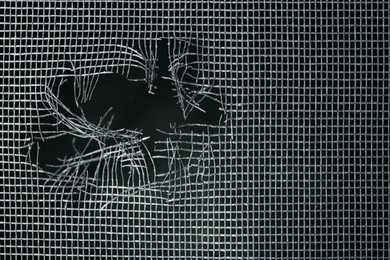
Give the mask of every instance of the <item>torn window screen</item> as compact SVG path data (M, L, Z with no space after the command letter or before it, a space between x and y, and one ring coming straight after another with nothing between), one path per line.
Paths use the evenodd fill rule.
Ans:
M57 158L54 164L38 164L35 166L48 175L48 182L57 188L67 187L72 194L77 190L86 189L90 186L100 190L108 186L118 186L135 190L154 187L162 185L164 189L177 179L200 179L189 175L188 169L194 166L192 154L198 155L199 151L191 150L190 157L181 157L179 153L185 153L179 146L182 141L167 142L169 149L160 149L168 155L157 155L145 143L151 136L144 136L142 126L135 122L134 127L139 130L111 129L115 114L108 119L110 108L101 115L97 124L91 123L85 115L82 104L87 103L94 97L94 91L100 76L104 71L95 71L91 73L82 73L85 67L89 67L87 59L86 64L70 61L69 64L76 64L69 68L63 68L59 75L55 75L57 80L49 82L49 86L44 89L46 100L42 100L46 111L39 118L48 117L53 123L40 122L38 126L39 135L35 137L38 161L42 143L56 142L55 138L67 137L71 136L72 148L72 155L64 158ZM201 108L201 102L206 98L221 105L221 102L206 81L210 81L210 77L206 77L196 65L202 61L197 58L196 50L200 48L192 48L194 52L189 54L188 42L183 43L171 40L172 49L169 41L164 43L168 45L168 54L173 57L164 62L160 59L159 66L167 66L167 71L171 73L171 77L160 75L159 86L154 85L157 76L156 70L158 48L154 47L147 48L148 54L138 52L135 48L142 49L138 46L126 49L124 55L135 57L129 60L127 78L132 82L145 82L149 94L155 95L160 88L172 88L171 95L177 98L177 102L182 110L185 124L189 112L194 108L205 114L207 112ZM61 92L65 87L72 88L74 93L73 97L76 108L80 115L76 115L60 100ZM153 159L156 155L160 161L164 157L167 170L157 169ZM175 128L179 118L169 121L165 117L165 127ZM127 114L138 113L142 115L142 107L138 107ZM162 134L169 135L158 129L151 133L155 137ZM63 85L69 78L73 78L73 86ZM116 90L105 86L105 91L118 91ZM135 84L130 83L126 88L135 88ZM143 44L158 44L159 40ZM80 138L84 143L81 147L77 147L80 143ZM56 153L50 149L44 153ZM163 107L156 107L151 109L167 109ZM197 134L205 135L203 131ZM67 75L66 70L71 70ZM134 99L140 98L135 95ZM205 125L206 130L210 127ZM201 121L196 124L204 123Z
M47 258L123 257L137 259L389 259L389 76L389 4L381 1L317 2L271 1L267 2L167 1L52 1L4 1L0 3L0 45L1 65L0 100L1 168L0 223L2 234L0 254Z

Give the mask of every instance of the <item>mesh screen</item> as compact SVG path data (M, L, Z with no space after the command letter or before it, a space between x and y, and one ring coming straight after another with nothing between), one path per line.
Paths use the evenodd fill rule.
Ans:
M191 259L389 259L389 3L385 1L181 1L53 1L0 1L0 108L0 203L1 255L68 258ZM123 113L123 128L115 117Z

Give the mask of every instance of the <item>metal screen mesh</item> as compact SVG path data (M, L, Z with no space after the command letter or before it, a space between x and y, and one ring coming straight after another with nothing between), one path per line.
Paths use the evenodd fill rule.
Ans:
M389 259L389 3L384 1L65 1L1 1L0 6L0 81L0 203L1 255L68 258L191 259ZM176 122L168 120L154 132L146 133L140 125L127 129L114 129L108 116L100 115L100 122L93 122L78 109L92 100L99 84L108 93L120 92L107 75L125 78L128 88L141 87L152 96L167 87L181 113ZM47 146L60 138L69 138L66 142L73 145L72 154L57 157L54 165L45 163L43 154L58 154L62 146ZM217 106L218 120L207 121L211 111L207 103ZM60 94L70 90L75 109ZM130 113L143 113L144 107L135 109ZM160 108L148 107L157 114ZM190 119L197 112L202 116Z

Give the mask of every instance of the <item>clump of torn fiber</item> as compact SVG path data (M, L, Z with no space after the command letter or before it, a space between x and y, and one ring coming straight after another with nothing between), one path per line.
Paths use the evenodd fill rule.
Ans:
M139 187L151 183L148 172L146 161L151 156L144 153L145 149L141 132L123 129L115 130L111 130L110 127L113 117L111 117L105 125L95 125L91 123L82 116L78 116L71 111L49 90L46 93L45 105L47 109L55 119L56 123L56 130L52 132L46 132L44 136L40 136L37 140L46 141L64 135L70 135L74 137L88 140L85 146L81 149L74 147L74 154L67 158L60 158L58 164L48 166L53 170L48 173L49 177L48 181L54 189L63 189L66 187L74 189L86 189L87 186L94 186L97 190L112 186ZM90 151L89 147L94 143L98 145L98 149ZM108 113L106 113L102 118L101 122L103 122ZM64 110L67 112L66 116L59 110ZM91 164L96 164L94 168L90 167ZM90 172L92 168L95 172Z

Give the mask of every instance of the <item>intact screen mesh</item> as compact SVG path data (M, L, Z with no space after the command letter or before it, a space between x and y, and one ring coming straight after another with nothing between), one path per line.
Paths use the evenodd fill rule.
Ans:
M54 1L1 1L0 8L1 81L0 86L0 176L1 255L68 258L191 259L389 259L389 3L385 1ZM115 118L122 114L122 122Z

